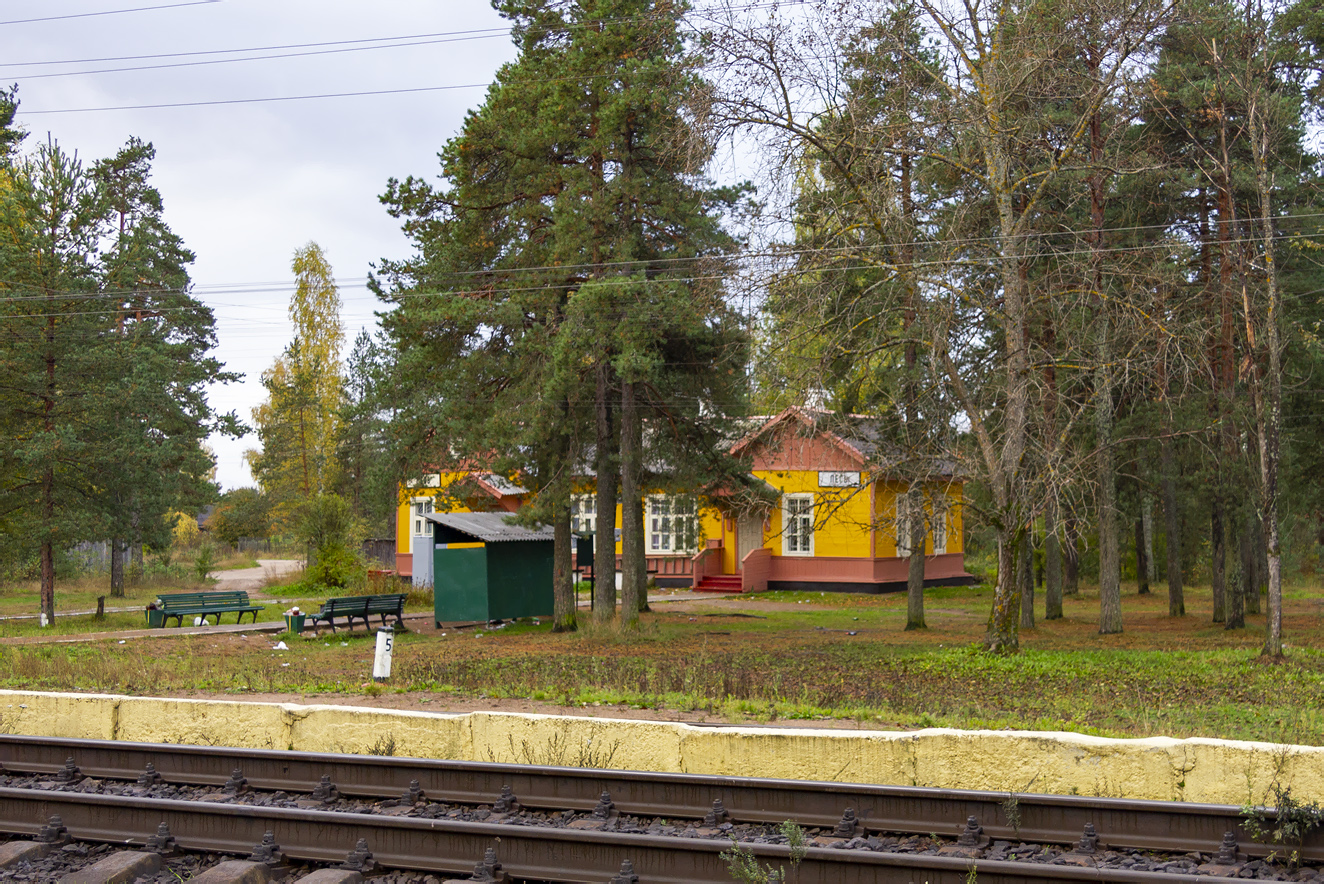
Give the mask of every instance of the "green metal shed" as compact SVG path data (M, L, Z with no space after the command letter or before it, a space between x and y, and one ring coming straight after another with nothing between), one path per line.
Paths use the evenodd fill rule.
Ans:
M553 612L553 528L549 526L532 529L507 523L510 513L432 513L424 517L433 523L433 573L435 622L439 625L444 622L485 621L534 616L551 616Z

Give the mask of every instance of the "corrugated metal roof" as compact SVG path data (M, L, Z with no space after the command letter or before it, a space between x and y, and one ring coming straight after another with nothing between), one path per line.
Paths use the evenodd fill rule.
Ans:
M494 473L482 473L479 477L493 487L503 495L522 495L528 493L527 489L517 485L509 480Z
M554 526L547 525L534 529L507 523L510 513L431 513L423 517L434 523L465 534L483 542L519 541L538 540L552 540L554 536Z

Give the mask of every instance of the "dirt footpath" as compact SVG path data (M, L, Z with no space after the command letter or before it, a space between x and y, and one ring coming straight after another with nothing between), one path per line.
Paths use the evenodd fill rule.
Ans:
M225 591L246 591L254 598L271 598L261 591L268 580L286 575L303 567L303 562L295 560L258 559L259 567L212 572L212 577L217 581L215 589Z

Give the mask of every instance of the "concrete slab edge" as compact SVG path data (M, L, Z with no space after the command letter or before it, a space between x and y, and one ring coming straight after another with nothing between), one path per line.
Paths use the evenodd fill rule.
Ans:
M28 691L0 691L0 732L58 737L524 763L1025 792L1190 801L1238 805L1262 802L1275 781L1290 788L1298 799L1324 802L1324 747L1194 738L1111 739L1064 732L923 730L904 732L799 728L701 727L682 723L494 712L456 714L333 705L204 700Z

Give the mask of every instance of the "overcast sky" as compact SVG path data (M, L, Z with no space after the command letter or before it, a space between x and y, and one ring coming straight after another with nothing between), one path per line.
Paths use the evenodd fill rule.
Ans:
M377 200L390 176L437 175L436 151L458 130L466 110L479 104L497 68L516 54L500 19L485 0L188 0L4 0L0 5L0 81L19 84L20 122L29 132L27 145L50 136L87 161L112 154L132 135L155 144L155 182L164 197L167 221L198 256L192 272L197 295L216 311L220 358L246 380L211 391L213 407L249 418L249 410L264 398L259 376L293 335L286 314L294 249L312 239L324 247L340 283L348 348L359 329L373 325L376 302L362 286L372 261L409 254L409 245ZM51 113L42 112L469 85L477 88L291 101ZM218 479L225 489L253 484L241 454L257 442L252 435L241 440L212 439L218 458ZM63 62L334 42L341 45L123 61ZM65 76L42 75L296 53L325 54ZM418 45L332 53L379 37Z

